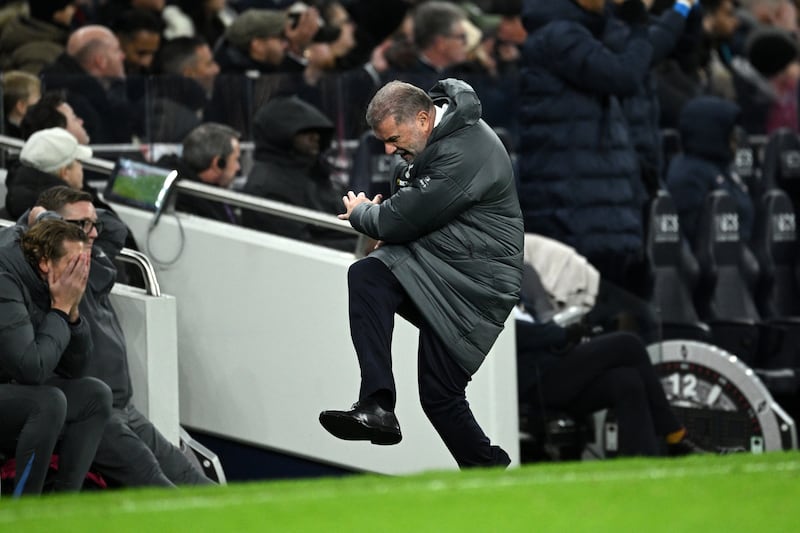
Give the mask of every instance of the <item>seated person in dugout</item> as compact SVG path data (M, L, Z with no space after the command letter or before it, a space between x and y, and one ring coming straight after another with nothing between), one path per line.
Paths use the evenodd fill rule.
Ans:
M0 444L6 451L9 435L18 435L16 481L21 493L36 494L42 490L56 439L61 434L58 469L52 489L56 491L80 491L111 412L111 390L104 383L85 374L87 363L91 356L92 346L88 322L81 315L79 303L83 296L89 275L89 257L86 234L77 226L61 221L45 221L22 235L13 229L0 230Z
M602 409L614 409L619 427L618 448L620 456L684 455L704 451L691 440L673 412L643 342L632 333L614 332L589 338L590 330L582 322L563 327L551 320L557 309L551 304L553 291L545 288L539 275L526 257L521 292L521 302L516 311L518 386L521 405L530 405L531 412L520 414L538 418L533 410L559 410L574 416L585 416Z
M37 199L36 206L21 218L20 223L30 220L34 228L52 218L62 219L82 229L86 234L91 263L88 286L79 306L79 311L90 327L94 353L86 368L86 373L101 380L111 388L113 394L111 418L106 425L93 462L93 467L112 486L148 486L171 487L178 485L205 485L213 483L135 407L124 331L109 298L118 272L112 259L118 255L123 246L127 229L115 214L104 210L96 210L88 193L63 186L46 189Z

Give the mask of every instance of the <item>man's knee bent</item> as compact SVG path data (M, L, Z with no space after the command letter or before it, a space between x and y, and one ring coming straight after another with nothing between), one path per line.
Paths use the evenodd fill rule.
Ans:
M64 392L55 387L49 386L42 386L36 395L37 414L47 420L48 424L62 426L66 418L67 406L67 400Z
M101 412L107 416L111 416L112 406L113 394L109 386L99 379L91 377L77 378L78 383L79 382L82 394L81 397L87 404L92 404L97 412Z

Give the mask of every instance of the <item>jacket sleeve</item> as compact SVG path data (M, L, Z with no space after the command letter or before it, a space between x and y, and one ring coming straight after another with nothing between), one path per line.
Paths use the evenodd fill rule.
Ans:
M56 312L48 312L36 330L25 304L21 288L11 274L0 272L0 362L3 372L19 383L26 384L40 384L51 375L59 363L62 354L71 340L70 326Z
M453 179L441 173L427 173L421 170L418 179L408 186L399 188L396 193L378 205L363 202L353 210L350 219L351 225L358 231L370 237L390 243L402 243L412 241L445 225L474 204L475 200L465 193Z
M582 26L567 22L559 22L553 24L548 35L545 56L549 60L551 70L560 77L582 90L594 93L627 96L636 92L650 67L653 50L645 28L637 27L631 29L630 35L622 50L614 52Z
M651 66L659 63L667 57L672 51L676 45L685 27L686 17L673 9L668 9L649 26L648 32L650 41L653 47L653 52L651 62Z
M89 325L88 321L81 318L77 324L69 325L71 336L69 343L61 356L59 363L54 372L64 377L71 378L83 376L93 349L93 344Z

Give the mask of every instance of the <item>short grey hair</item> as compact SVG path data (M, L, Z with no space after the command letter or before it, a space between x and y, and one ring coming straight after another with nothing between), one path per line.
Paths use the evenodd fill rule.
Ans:
M464 21L467 17L465 11L460 7L448 2L438 1L431 1L420 4L415 10L413 17L413 35L414 43L418 50L424 50L430 46L437 36L450 36L455 23Z
M182 159L192 170L199 173L209 168L215 157L226 158L233 152L232 141L240 139L240 133L227 125L211 122L207 122L196 127L183 139L183 146Z
M373 129L383 122L387 117L392 116L398 124L414 118L419 111L431 111L434 106L433 101L427 93L418 87L408 83L395 80L384 85L375 95L369 103L366 114L367 124Z

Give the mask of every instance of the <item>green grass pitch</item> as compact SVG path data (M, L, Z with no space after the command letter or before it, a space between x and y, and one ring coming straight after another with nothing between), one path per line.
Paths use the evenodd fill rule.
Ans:
M450 531L465 532L573 532L577 531L642 532L800 532L800 452L757 455L698 456L681 459L639 459L532 465L510 470L474 470L466 472L437 472L401 477L366 475L310 480L232 484L226 487L185 488L178 490L141 490L103 491L64 496L46 496L38 499L0 500L0 531L5 532L212 532L223 531L428 532Z

